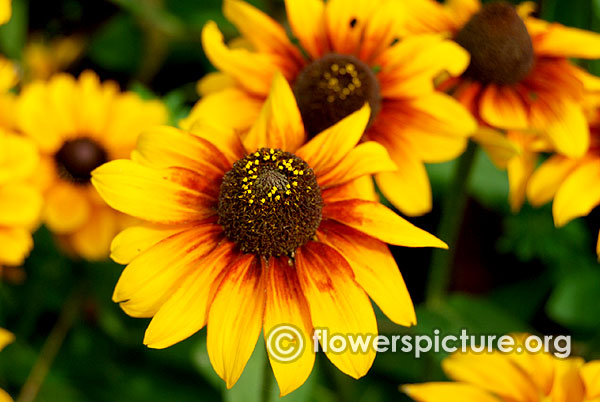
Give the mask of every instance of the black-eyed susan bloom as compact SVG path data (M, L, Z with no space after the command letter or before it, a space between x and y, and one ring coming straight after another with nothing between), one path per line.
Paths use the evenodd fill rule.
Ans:
M438 35L429 35L401 38L405 14L402 2L391 0L289 0L285 2L290 26L300 45L292 44L283 27L268 16L244 2L237 0L224 0L224 13L243 35L241 39L227 47L215 23L207 24L203 32L203 44L207 56L220 71L205 78L199 87L205 95L181 126L188 129L198 119L221 123L246 132L255 120L268 94L273 75L280 71L292 86L309 139L368 103L372 110L363 140L378 141L386 147L398 171L377 174L376 180L384 195L403 212L409 215L420 215L431 210L431 190L423 162L438 162L450 160L461 154L476 125L468 111L448 96L434 90L433 80L444 71L454 75L462 73L468 64L469 57L462 48Z
M372 141L358 144L371 115L368 104L305 143L306 135L291 88L282 76L276 76L270 95L257 121L243 140L232 131L199 130L195 135L175 128L156 128L141 135L131 160L112 161L93 171L92 183L110 206L147 222L123 231L112 244L112 258L127 265L116 287L113 298L132 317L153 317L143 342L151 348L166 348L188 337L207 325L208 351L213 367L230 388L236 383L254 349L262 328L267 335L278 323L299 328L309 346L313 328L327 328L333 333L377 334L377 325L368 294L391 320L406 327L415 323L415 312L403 279L385 243L414 247L447 247L442 241L416 227L378 203L357 198L357 179L375 173L396 168L383 147ZM315 364L311 346L293 364L270 360L282 394L287 394L303 384ZM374 350L367 353L327 353L330 360L342 371L358 379L368 371L375 356Z
M587 92L599 89L599 81L571 62L569 58L595 59L600 57L600 34L590 32L540 20L529 16L533 10L532 3L526 2L517 8L505 1L490 2L483 5L477 0L456 0L441 4L431 0L410 0L406 2L412 16L407 22L407 30L418 33L429 32L445 33L470 52L471 60L466 72L458 77L451 77L440 85L440 89L449 91L466 106L483 125L506 130L527 130L546 137L559 153L574 157L581 156L585 153L589 144L589 133L581 104Z
M75 254L90 260L108 258L110 243L115 234L123 228L124 217L105 204L90 183L91 171L107 161L128 156L135 146L138 135L143 129L166 121L167 115L165 107L159 101L145 101L132 92L121 93L116 82L101 83L94 73L86 71L78 79L66 74L59 74L47 81L36 81L25 86L18 102L18 125L25 135L35 141L42 155L41 163L36 173L35 182L44 193L45 201L42 220L52 232L56 234L64 247Z
M14 335L10 332L3 328L0 328L0 352L9 344L14 341ZM7 392L0 388L0 402L13 402L13 400Z
M496 351L491 354L482 354L469 351L465 353L455 353L442 362L442 367L447 376L455 382L441 382L407 385L402 387L403 391L413 399L420 402L597 402L600 398L600 361L585 363L581 358L558 358L546 353L501 353Z

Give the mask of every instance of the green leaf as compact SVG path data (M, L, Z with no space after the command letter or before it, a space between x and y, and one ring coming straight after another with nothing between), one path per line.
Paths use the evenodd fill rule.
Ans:
M553 292L547 305L547 309L548 315L560 324L573 329L590 330L596 330L600 328L600 304L598 301L598 295L600 295L600 270L596 269L590 269L583 271L575 271L569 276L564 277Z
M143 35L131 16L124 14L119 14L106 23L93 38L89 50L89 57L100 66L109 70L133 73L138 69L140 61L143 55Z
M12 0L12 15L10 21L6 24L0 27L0 49L3 54L13 59L20 59L27 39L28 21L28 2L25 0Z

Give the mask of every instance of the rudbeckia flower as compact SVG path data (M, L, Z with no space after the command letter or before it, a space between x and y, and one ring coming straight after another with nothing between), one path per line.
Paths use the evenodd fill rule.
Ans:
M11 0L0 0L0 25L3 24L7 23L10 19L12 13Z
M126 222L123 216L110 208L102 201L90 183L91 171L105 162L113 159L127 157L134 147L139 133L145 128L166 122L167 115L165 107L159 101L144 101L133 93L121 93L116 82L101 83L94 73L86 71L77 79L65 74L58 74L48 81L36 81L25 86L18 102L18 119L19 127L25 135L36 142L43 156L35 178L36 184L43 191L45 202L42 218L47 227L58 236L59 242L69 251L88 260L102 259L108 257L111 240Z
M183 340L206 326L208 351L213 367L229 388L236 383L254 349L262 328L266 335L279 324L292 325L300 330L306 346L312 344L312 328L327 328L333 333L377 334L377 324L368 294L392 321L409 327L416 319L411 299L397 266L385 243L411 247L447 247L442 241L404 220L382 204L357 198L357 180L374 173L396 169L382 145L369 141L357 145L371 116L368 104L306 142L307 137L293 93L283 76L276 75L270 95L253 127L243 140L231 130L205 128L193 134L174 128L156 128L141 135L131 160L112 161L93 171L92 182L109 206L147 222L119 233L112 245L112 259L127 265L112 296L131 317L153 317L143 342L151 348L165 348ZM315 357L310 345L296 361L285 364L269 356L282 396L301 386L311 372ZM342 371L355 378L365 375L376 356L373 350L364 354L347 352L326 355Z
M600 101L598 106L590 112L590 119L591 144L587 153L582 158L571 158L558 154L553 155L540 165L532 176L527 189L527 195L530 203L534 206L540 206L553 200L552 208L555 225L560 228L575 218L588 215L596 206L600 205ZM597 252L600 259L600 234L597 246Z
M587 92L598 88L599 80L573 64L568 58L596 59L600 57L600 35L590 32L540 20L529 16L533 10L533 4L528 2L517 8L505 1L490 2L483 5L477 0L463 0L449 1L444 5L431 0L407 0L411 16L407 23L407 30L416 33L431 32L446 33L471 54L470 65L460 77L453 77L440 84L439 88L451 93L464 104L483 125L504 130L531 130L547 139L558 152L571 157L582 156L589 146L589 133L581 103Z
M453 42L435 34L401 38L405 13L402 3L394 0L286 0L287 17L299 45L292 44L284 28L268 16L244 2L237 0L224 0L224 14L240 31L242 38L227 46L215 23L208 23L203 30L204 52L220 72L211 74L201 82L200 89L205 95L181 126L188 129L198 119L221 123L235 128L245 133L255 120L266 98L275 72L281 72L293 88L308 136L312 137L369 103L371 112L363 141L373 140L385 146L398 170L376 174L376 181L386 198L407 215L419 215L430 211L432 203L430 185L423 162L436 163L453 159L463 152L469 136L475 131L475 123L468 111L447 95L434 91L434 79L443 73L461 74L468 65L469 55Z
M0 351L9 344L14 341L14 335L8 331L0 327ZM0 402L13 402L13 400L8 393L0 388Z
M455 382L437 382L402 386L402 390L413 399L420 402L543 402L592 402L600 399L600 360L586 363L580 358L561 359L545 353L529 354L525 352L519 354L494 352L490 354L475 353L469 351L465 353L455 353L442 362L442 367L447 376Z

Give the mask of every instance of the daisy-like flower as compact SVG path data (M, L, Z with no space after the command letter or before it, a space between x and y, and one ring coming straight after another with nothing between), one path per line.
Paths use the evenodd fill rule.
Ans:
M14 341L14 335L10 332L3 328L0 328L0 351L9 344ZM7 392L0 388L0 402L13 402L13 400Z
M540 165L532 176L527 188L528 201L534 206L540 206L553 200L552 208L555 225L560 228L575 218L588 215L592 210L600 204L600 101L596 101L596 106L590 112L591 145L587 153L582 158L571 158L558 154L553 155ZM600 233L597 245L597 252L600 259Z
M599 80L572 63L569 58L595 59L600 57L600 35L554 23L545 22L530 16L533 9L532 3L523 3L518 9L504 0L482 4L477 0L459 0L449 1L444 5L432 0L407 0L412 18L407 21L407 30L418 33L427 32L446 33L471 54L470 65L462 76L450 78L440 85L440 89L448 91L468 107L483 125L506 130L532 130L537 134L546 137L559 153L574 157L584 155L589 144L589 133L581 104L586 92L598 88Z
M455 382L442 382L408 385L402 387L402 391L418 402L596 402L600 399L600 360L586 363L580 358L561 359L546 353L529 354L525 353L501 353L496 351L491 354L482 354L469 351L465 353L455 353L442 362L442 367L447 376Z
M475 131L476 125L468 111L447 95L435 91L433 81L440 73L461 74L467 66L469 57L463 49L440 35L428 35L400 38L405 15L402 2L388 0L285 0L288 19L299 46L292 44L283 27L262 12L239 0L224 0L224 14L242 33L242 39L226 46L215 22L208 23L203 32L203 43L206 54L220 72L210 75L200 83L200 90L205 95L181 126L188 129L196 120L218 122L246 133L255 120L266 98L275 72L281 72L293 88L308 136L312 137L369 103L371 112L363 140L376 141L385 146L398 168L395 172L380 173L375 178L385 197L407 215L420 215L431 210L431 190L423 162L440 162L453 159L463 152L469 136Z
M112 258L121 263L128 263L116 287L113 298L132 317L153 317L143 342L151 348L166 348L188 337L207 325L208 351L213 367L229 388L237 382L263 328L266 335L279 324L292 325L301 331L305 345L311 345L313 328L328 327L331 333L377 333L376 320L367 293L391 320L406 327L415 323L415 312L403 279L385 243L414 247L447 247L441 240L417 228L379 203L357 198L357 180L374 173L396 168L383 147L371 141L357 145L370 118L368 104L306 143L306 135L292 91L283 76L277 75L270 95L252 129L243 141L232 131L205 128L193 134L174 128L158 128L142 134L131 160L112 161L93 171L92 182L109 205L148 223L125 230L112 243ZM295 362L283 363L269 355L282 395L291 392L305 382L315 361L312 347L308 346ZM326 354L341 371L356 378L365 375L376 354L335 353Z
M125 217L113 210L104 203L90 184L91 171L107 161L128 156L135 146L140 131L154 125L165 123L167 116L166 108L159 101L144 101L132 92L121 93L116 82L101 83L94 73L86 71L77 79L65 74L56 75L48 81L36 81L25 86L18 102L18 119L19 127L25 135L35 141L43 156L35 178L36 185L43 191L45 202L42 218L47 227L58 236L58 240L68 251L90 260L102 259L108 257L111 240L126 222Z

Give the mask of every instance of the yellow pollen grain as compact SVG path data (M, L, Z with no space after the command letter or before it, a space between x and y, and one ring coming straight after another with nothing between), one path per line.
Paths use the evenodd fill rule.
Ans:
M349 63L348 62L345 67L347 71L351 72L354 71L355 67L353 64Z
M279 201L281 197L279 196L281 195L277 195L275 198L276 201Z
M298 186L298 185L297 181L293 181L295 182L292 182L292 184L294 187Z
M290 189L289 191L288 189L286 192L286 195L290 195L291 193Z
M331 65L331 69L333 72L337 72L339 70L339 66L337 64L333 64Z
M339 72L341 75L345 75L346 74L346 70L345 68L341 68L339 71Z
M265 197L264 199L263 197L261 200L261 204L262 202L264 204L266 201Z
M256 154L253 154L257 157L261 155L260 154L257 150L257 152L254 153Z

